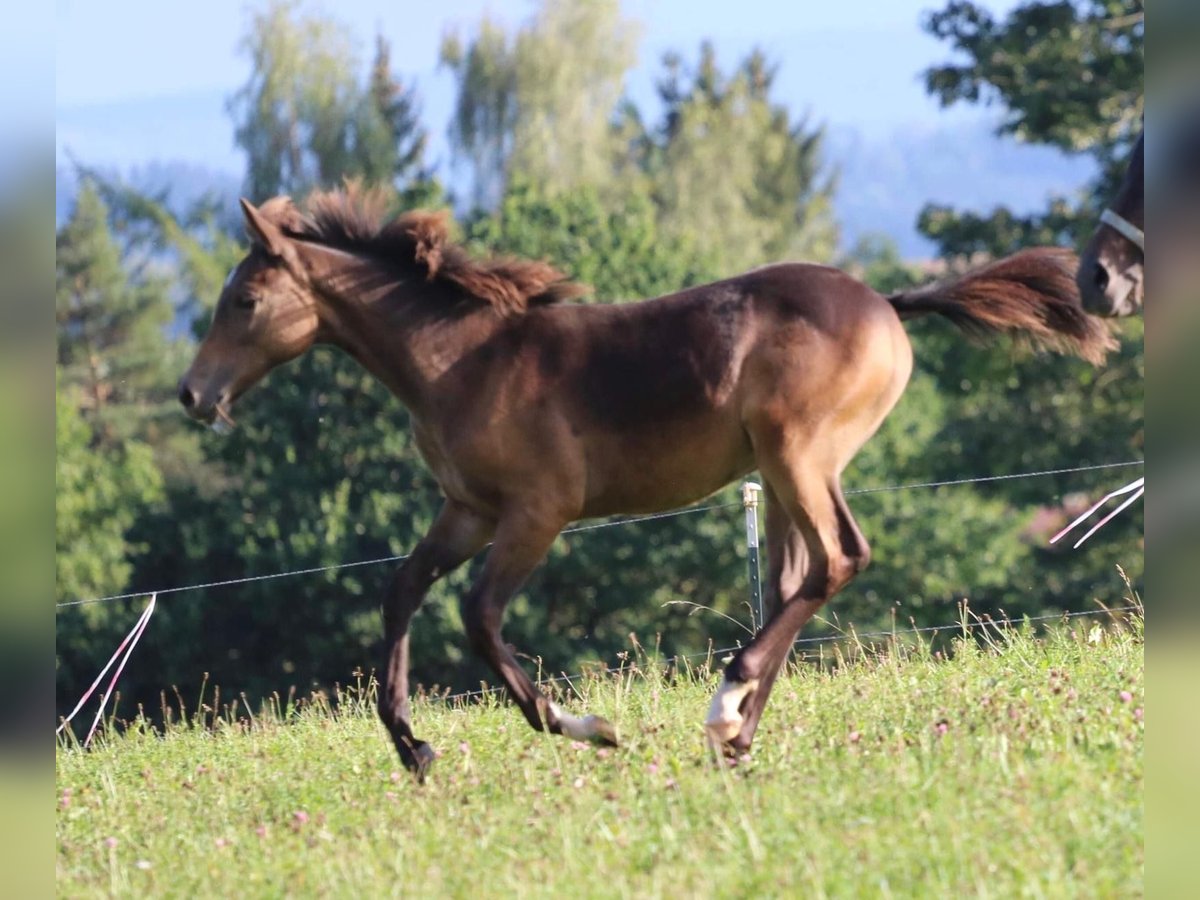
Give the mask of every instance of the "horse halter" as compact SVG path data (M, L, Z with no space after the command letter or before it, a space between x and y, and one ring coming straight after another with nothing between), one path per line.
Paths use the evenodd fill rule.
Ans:
M1131 223L1110 209L1106 208L1099 217L1101 222L1112 228L1135 245L1144 252L1144 231Z

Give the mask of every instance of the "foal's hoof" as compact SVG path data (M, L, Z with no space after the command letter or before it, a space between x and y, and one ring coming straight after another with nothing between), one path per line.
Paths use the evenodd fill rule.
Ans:
M436 757L436 753L430 745L422 740L412 743L411 750L411 758L404 758L403 762L419 783L423 784L428 773Z
M617 747L619 743L616 728L612 723L600 716L590 715L584 719L591 732L590 740L594 743L606 746Z
M607 746L618 746L618 739L615 727L607 720L600 716L590 715L579 718L565 712L555 704L550 704L549 711L553 718L549 730L579 741L588 741Z
M745 721L742 711L743 705L757 688L759 683L757 679L740 682L736 681L730 682L726 676L713 699L705 724L705 730L709 745L716 752L726 755L734 755L737 750L736 743Z
M737 748L732 745L740 732L743 718L739 715L734 718L718 720L710 720L705 723L705 731L708 744L713 751L724 756L730 756L735 754Z

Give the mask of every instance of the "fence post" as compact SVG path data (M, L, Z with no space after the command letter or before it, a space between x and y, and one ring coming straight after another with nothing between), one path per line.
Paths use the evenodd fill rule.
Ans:
M748 554L748 568L751 599L752 623L755 633L764 626L760 573L759 550L758 513L759 495L762 489L760 485L750 480L742 484L742 500L745 512L745 518Z

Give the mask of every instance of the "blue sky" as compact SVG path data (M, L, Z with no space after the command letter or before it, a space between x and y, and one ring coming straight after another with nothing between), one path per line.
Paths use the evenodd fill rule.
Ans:
M181 3L141 0L109 2L58 0L56 11L56 115L59 155L66 148L95 164L130 165L171 157L236 172L240 168L223 102L246 79L250 65L237 46L253 5L240 0ZM924 34L918 25L923 11L941 6L939 0L870 0L773 2L769 0L624 0L624 11L643 24L639 65L627 88L637 101L650 102L661 55L670 48L693 54L701 39L712 38L726 63L759 44L779 63L778 96L796 111L808 111L815 119L880 135L899 127L920 127L983 115L979 110L939 111L920 86L919 70L948 56L946 48ZM418 83L427 123L440 143L453 95L449 74L437 70L438 43L447 29L468 28L485 13L515 26L534 9L530 0L451 0L437 5L409 0L344 0L336 3L309 3L307 7L330 12L347 24L361 42L364 60L377 29L392 41L395 68ZM1016 4L1001 0L990 5L998 13Z

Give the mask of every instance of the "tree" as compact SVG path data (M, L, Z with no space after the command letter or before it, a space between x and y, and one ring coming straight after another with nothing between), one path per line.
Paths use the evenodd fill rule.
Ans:
M129 537L144 547L130 580L135 589L211 581L231 572L263 574L404 553L413 545L436 511L437 498L408 435L404 412L382 387L337 352L317 351L269 380L248 399L241 428L226 441L202 432L172 403L172 420L187 428L195 456L184 446L170 458L164 505L139 514ZM239 135L249 159L251 191L303 193L310 186L354 174L415 194L436 195L423 167L424 136L415 119L416 99L391 76L387 44L379 42L369 85L359 87L349 33L332 21L301 16L294 5L283 4L254 19L247 41L258 67L230 107L245 117ZM373 662L380 633L377 606L390 566L377 566L286 584L271 581L241 587L234 603L214 602L213 594L177 595L155 615L155 640L142 645L145 668L130 672L127 694L150 702L165 679L183 686L198 685L202 672L257 697L288 684L327 684ZM230 222L208 205L181 212L169 209L163 197L148 196L109 180L102 187L141 251L178 273L180 307L203 331L229 269L245 254L240 215ZM170 392L186 364L181 358L162 382ZM69 664L60 671L60 698L68 693L63 686L79 668ZM435 626L428 637L432 656L440 632Z
M483 252L501 252L532 258L547 258L566 268L572 277L593 287L593 302L617 302L642 299L717 278L710 262L688 241L664 234L651 199L636 195L620 206L608 205L596 186L585 186L569 194L557 193L522 176L511 183L497 211L472 222L467 237Z
M144 546L131 535L136 522L161 503L163 484L150 447L135 439L110 437L101 441L79 410L79 390L62 384L61 376L56 387L55 595L60 602L94 598L125 591ZM115 644L124 625L124 606L110 603L74 607L62 611L56 622L58 704L60 711L82 690Z
M704 43L695 69L689 73L679 57L669 54L665 61L667 72L658 89L666 110L659 127L634 131L634 154L647 177L666 233L691 239L723 275L779 259L831 260L838 239L831 208L832 182L821 171L822 130L794 120L786 107L771 100L774 71L760 51L753 51L728 77L718 69L714 47Z
M999 256L1031 244L1080 244L1095 226L1098 206L1112 190L1114 176L1140 126L1144 28L1139 6L1094 0L1024 3L1001 22L973 3L953 2L927 18L927 30L950 43L966 59L927 70L926 86L945 106L958 101L1001 105L1001 131L1025 140L1094 154L1102 171L1081 202L1053 197L1045 211L1022 216L1002 208L983 214L930 206L922 212L918 227L936 242L952 267L978 255ZM1091 370L1072 360L1007 353L982 354L962 344L936 321L912 327L919 366L933 377L948 404L946 423L931 446L930 471L937 478L955 477L969 471L995 474L1135 459L1144 453L1142 327L1140 321L1124 325L1122 347L1103 370ZM1042 521L1023 533L1024 552L1012 570L1011 587L992 596L1010 610L1068 604L1120 591L1111 574L1111 560L1120 561L1135 578L1140 578L1142 517L1136 510L1098 534L1078 553L1045 544L1056 523L1065 523L1064 499L1070 492L1096 496L1124 474L1106 471L1008 483L990 490L1010 505L1006 520Z
M952 45L967 61L933 66L924 73L927 90L945 106L960 102L1002 106L1000 133L1015 135L1020 140L1053 145L1065 150L1093 152L1105 165L1107 182L1111 183L1114 167L1123 167L1122 161L1141 128L1143 113L1144 32L1143 3L1126 0L1064 0L1022 3L1001 22L979 4L955 0L939 11L927 14L924 25L929 34Z
M165 278L153 275L130 278L120 249L108 227L108 210L92 181L83 181L71 216L56 235L56 293L57 359L65 384L74 387L100 441L111 444L138 431L149 418L162 415L164 403L174 394L161 388L175 352L163 333L172 316Z
M392 72L390 43L381 35L376 37L376 54L371 68L368 91L375 113L375 127L365 128L362 142L364 155L371 161L364 167L368 173L377 173L382 180L395 186L401 191L399 206L409 208L435 203L440 200L440 190L425 159L428 136L419 119L419 104L414 90L400 82Z
M107 491L140 485L123 442L94 453L95 439L64 420L60 465L74 466L78 516L63 515L66 560L74 546L94 557L68 569L94 578L86 593L181 584L343 565L340 569L169 597L129 674L125 693L151 704L166 682L193 693L203 676L254 699L278 688L324 686L377 664L381 632L377 604L392 565L344 565L408 552L435 515L439 494L412 441L403 407L335 350L319 349L271 376L241 403L238 430L223 439L190 425L177 446L152 441L163 475L163 500L127 492L105 507ZM821 154L821 132L771 98L772 69L760 53L723 73L709 47L689 69L678 56L667 61L661 118L649 121L619 96L633 36L612 2L581 4L551 0L513 37L485 22L467 43L448 42L443 55L460 83L453 152L472 167L482 208L465 221L464 234L477 250L547 258L595 288L591 303L656 296L783 256L830 259L835 236ZM936 321L912 326L919 369L898 408L845 474L847 488L886 486L1111 460L1140 445L1140 349L1128 342L1116 367L1097 374L1070 361L977 351ZM831 605L827 615L869 630L914 616L919 624L944 624L963 595L984 609L1039 613L1102 593L1109 557L1136 548L1136 529L1103 531L1083 555L1044 550L1046 515L1063 517L1063 492L1095 489L1111 476L1101 475L851 495L850 502L875 550L873 565ZM704 651L708 637L727 646L743 636L734 620L748 621L740 511L733 508L591 531L561 539L513 605L505 635L521 649L540 653L545 671L572 670L586 659L614 660L634 631L648 645L659 633L666 653ZM350 32L284 3L253 19L247 41L256 70L232 103L255 195L303 191L354 174L398 188L398 208L426 186L415 95L392 77L387 43L379 41L368 79L361 80ZM128 298L151 289L155 272L172 272L178 309L202 330L227 272L244 251L240 220L213 204L183 211L109 181L96 184L112 211L79 218L114 222L116 253L82 225L65 248L95 244L77 272L94 296ZM417 682L472 686L488 672L467 658L456 604L477 562L438 582L414 626L413 652ZM1028 240L1069 240L1087 222L1065 201L1039 218L929 213L952 266L971 254L1004 252ZM107 618L94 606L73 608L60 623L60 704L90 659L108 655L123 609ZM859 245L848 261L882 292L925 280L877 240ZM87 388L85 356L73 356L70 393ZM122 536L89 549L68 535L86 531ZM183 362L146 383L146 390L171 389ZM136 330L114 331L120 364ZM119 307L108 301L92 308L106 316ZM95 572L120 576L101 588Z
M977 4L958 0L925 17L925 30L950 44L966 60L932 67L924 73L927 90L945 107L960 102L1002 106L999 131L1024 141L1055 146L1065 151L1090 153L1100 165L1100 176L1083 199L1054 198L1046 212L1020 216L1002 207L985 216L957 213L945 206L929 206L922 212L918 227L941 245L946 254L1005 253L1032 243L1081 243L1092 228L1102 203L1115 191L1143 119L1144 21L1141 4L1118 0L1061 0L1021 4L1001 22Z
M250 80L230 99L229 110L236 122L235 140L247 155L246 193L259 200L282 193L302 194L315 187L332 187L349 177L360 177L369 184L405 187L428 180L424 164L425 136L416 119L415 101L390 72L390 45L378 38L375 59L367 84L360 85L357 73L361 66L350 31L336 20L313 14L302 14L296 2L276 2L254 16L242 46L253 62Z
M458 81L458 97L450 134L456 158L470 168L472 206L493 210L511 178L518 174L555 193L585 185L602 189L612 183L618 144L612 126L626 75L635 61L635 28L620 16L619 4L613 0L578 3L567 0L543 0L531 21L511 37L487 18L468 42L453 34L443 42L442 60Z
M621 96L624 78L633 61L633 28L621 19L616 2L580 3L545 0L534 18L512 37L486 19L469 43L453 36L443 45L442 60L457 76L459 95L450 134L457 158L471 168L471 203L487 212L499 206L507 185L519 177L553 194L590 186L608 203L617 207L646 192L652 196L663 234L686 241L714 262L714 271L724 274L782 258L830 260L837 240L831 209L832 180L822 173L821 130L794 119L786 108L770 98L775 73L761 52L751 53L729 77L719 71L712 45L704 45L695 72L686 71L679 56L668 56L660 93L665 108L661 122L649 125L639 110Z
M56 539L56 594L62 601L88 598L121 591L127 586L136 554L143 548L129 541L128 532L146 506L161 499L162 481L149 447L135 440L99 440L79 411L76 391L59 384L56 390L56 484L55 511Z

